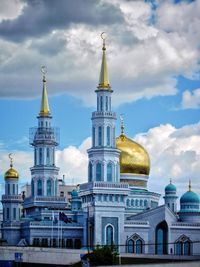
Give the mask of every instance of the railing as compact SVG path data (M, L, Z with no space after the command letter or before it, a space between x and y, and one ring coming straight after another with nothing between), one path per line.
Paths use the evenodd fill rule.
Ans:
M126 221L125 220L124 225L149 225L149 223L148 222L138 221Z
M116 113L115 112L105 111L94 111L96 112L92 112L92 117L103 117L101 116L106 117L104 116L111 117L116 117Z
M88 183L82 184L80 186L80 190L83 190L95 188L106 188L123 189L128 189L129 187L130 186L126 183L117 183L101 182L92 182Z
M41 202L45 201L44 202L48 201L55 202L65 202L66 200L66 198L65 197L53 196L37 196L33 197L30 197L26 198L24 202L27 203L34 201L34 202L36 201L40 202L43 201Z
M34 127L29 129L29 142L32 146L35 142L45 141L43 140L50 141L54 141L57 145L59 142L59 128L55 127Z
M2 195L2 201L5 200L22 200L22 196L20 195Z

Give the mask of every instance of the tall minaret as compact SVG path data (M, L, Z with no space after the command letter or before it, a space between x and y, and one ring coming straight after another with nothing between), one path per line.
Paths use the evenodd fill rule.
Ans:
M6 172L4 177L5 179L5 193L2 197L3 214L2 229L2 235L3 239L5 239L9 245L16 245L20 240L20 223L21 211L22 197L23 196L19 195L18 189L19 183L19 177L18 173L13 167L13 160L11 156L11 154L9 154L10 162L10 167L8 171Z
M31 169L32 180L31 184L32 192L32 196L58 196L58 176L59 168L55 166L55 149L58 144L58 129L51 126L51 122L52 118L49 108L47 92L46 87L46 69L43 65L42 69L43 77L43 87L41 105L40 111L38 117L38 126L30 129L30 143L34 148L34 165Z
M105 39L102 33L101 38L102 36L103 41L103 45L102 49L103 51L99 83L96 91L97 95L97 110L92 113L92 147L88 151L89 160L88 171L88 182L95 181L116 182L120 181L119 159L120 153L118 149L116 149L115 129L116 117L116 113L112 111L111 98L112 90L109 83L108 72L106 58L106 52Z

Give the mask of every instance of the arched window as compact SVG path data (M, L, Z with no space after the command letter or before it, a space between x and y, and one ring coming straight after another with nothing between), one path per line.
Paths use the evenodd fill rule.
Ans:
M101 146L102 144L102 128L100 125L98 128L98 145Z
M167 254L167 248L168 244L167 243L167 239L168 227L166 222L165 221L161 222L161 223L157 225L156 230L156 254L162 255L163 254Z
M109 224L106 228L106 245L113 245L113 240L114 242L113 237L114 239L113 227L110 225Z
M39 165L42 165L42 148L39 148Z
M15 195L15 184L13 184L13 195Z
M184 242L184 255L190 255L190 243L191 242L188 241Z
M10 184L8 184L8 195L10 195Z
M144 200L144 206L147 207L147 200Z
M111 97L109 97L109 110L111 110Z
M89 182L91 182L93 178L92 175L93 167L92 169L92 164L93 163L89 162Z
M111 162L107 164L107 180L108 182L112 182L112 163Z
M142 208L143 204L143 200L140 200L140 205Z
M96 166L96 181L101 181L101 163L97 163Z
M115 126L113 129L112 140L113 140L112 145L114 148L116 145L115 132Z
M55 196L57 194L58 186L58 180L56 178L55 183Z
M136 199L136 204L137 208L139 205L139 201L140 200Z
M142 254L142 242L139 238L136 242L136 253L138 254Z
M103 111L103 97L101 95L100 100L100 110Z
M93 127L92 130L92 145L94 148L95 144L95 127Z
M131 206L134 206L134 200L132 198L131 202Z
M52 194L52 183L51 179L48 179L47 182L47 196L51 196Z
M107 146L110 146L110 128L111 127L107 126Z
M37 195L40 196L42 195L42 182L43 181L39 180L37 182Z
M106 96L106 111L108 111L108 96Z
M116 181L120 180L119 179L119 164L117 162L116 167Z
M46 164L49 165L50 165L50 148L47 148L46 151Z
M34 181L32 179L31 184L32 197L33 195L34 197Z
M187 236L183 235L176 241L175 249L175 253L178 255L191 255L191 251L192 243L191 241Z
M134 242L131 238L128 242L128 253L134 253Z
M130 206L130 201L131 200L127 199L126 204L128 206Z

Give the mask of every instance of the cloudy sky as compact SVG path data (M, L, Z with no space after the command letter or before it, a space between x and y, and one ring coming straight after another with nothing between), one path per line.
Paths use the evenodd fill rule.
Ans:
M37 124L36 117L39 111L42 86L40 69L41 65L46 65L48 70L47 77L47 82L50 106L55 125L60 127L60 145L57 152L57 164L60 168L60 175L65 174L67 181L78 183L86 181L87 177L87 155L86 150L90 147L91 139L91 113L95 108L95 90L98 83L101 59L101 32L107 32L107 54L110 82L114 91L113 98L113 108L118 114L123 113L125 122L125 131L127 135L142 144L150 154L151 162L151 172L149 182L149 189L163 193L163 187L168 184L170 177L177 186L179 195L187 190L188 179L192 179L193 189L200 193L199 179L200 175L200 65L200 0L192 1L155 0L150 1L112 0L58 0L0 0L0 116L1 120L0 135L0 176L1 190L3 190L3 174L9 168L8 153L14 153L14 164L20 175L20 183L30 182L30 174L29 169L33 164L33 153L28 141L29 128ZM120 127L118 119L117 126L117 135Z

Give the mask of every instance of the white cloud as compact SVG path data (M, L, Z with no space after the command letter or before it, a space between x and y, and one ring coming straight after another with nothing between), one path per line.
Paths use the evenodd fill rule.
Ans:
M153 128L149 129L146 133L141 133L135 136L135 140L141 144L146 148L149 153L151 161L151 169L150 176L149 185L152 190L158 191L162 194L164 191L164 187L169 183L169 179L172 178L173 182L177 187L179 195L188 190L187 184L190 178L192 181L194 191L200 192L199 182L200 168L200 134L199 136L200 128L200 121L199 123L185 126L179 129L169 124L163 125Z
M200 58L199 49L199 42L200 34L199 23L200 1L195 1L189 4L185 2L180 4L174 4L170 1L160 1L158 9L152 10L149 3L138 1L116 1L105 0L120 9L124 17L124 22L110 24L103 27L103 31L107 31L107 55L111 85L116 92L113 100L114 104L130 102L143 98L151 98L157 96L173 95L177 94L176 83L176 78L179 74L193 79L199 69L198 62ZM41 83L39 67L45 64L48 68L48 86L49 94L67 93L83 100L87 106L94 102L94 91L98 81L101 58L101 41L99 37L103 26L74 23L64 30L56 29L52 32L39 38L30 38L23 42L15 44L7 41L0 41L1 58L0 69L0 97L34 97L40 94ZM152 23L152 16L155 16L156 23Z
M193 90L192 92L188 90L185 90L182 95L182 99L181 106L182 109L195 109L200 107L200 88Z
M19 0L1 0L0 5L0 21L4 19L13 19L19 16L21 13L26 3Z

